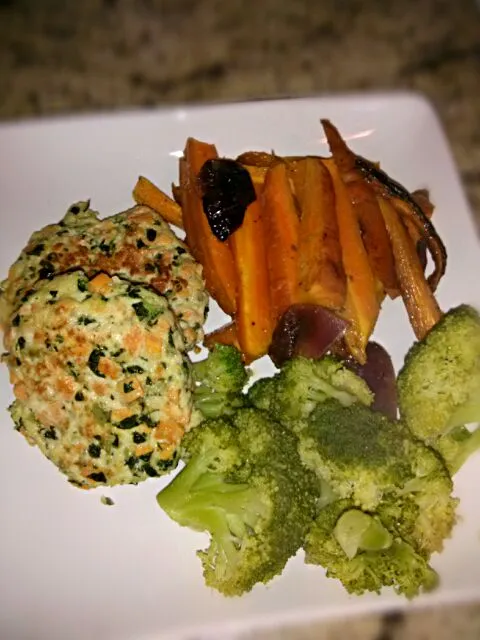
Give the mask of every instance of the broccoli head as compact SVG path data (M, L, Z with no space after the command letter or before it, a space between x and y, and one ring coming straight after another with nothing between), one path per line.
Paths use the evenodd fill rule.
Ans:
M431 553L442 551L444 542L451 534L456 521L456 509L459 501L452 496L453 484L451 478L443 464L439 462L435 470L423 477L418 477L407 482L402 492L396 495L390 494L384 498L377 508L377 513L382 522L391 532L400 537L414 548L419 554L429 557Z
M406 542L393 536L376 517L354 508L350 500L339 500L321 510L305 540L305 561L309 564L321 565L325 568L328 577L339 579L350 594L361 594L367 591L380 592L383 587L393 587L396 592L412 599L418 592L432 590L438 582L438 576L423 556L419 554Z
M416 442L402 424L395 422L361 404L345 406L333 398L317 405L299 433L299 449L302 461L331 487L332 491L341 498L350 498L355 505L367 510L375 509L385 494L402 488L406 482L415 477L414 464L419 464L427 449L420 442L416 448Z
M209 419L188 433L183 442L185 467L157 497L157 501L170 517L181 525L209 533L211 537L210 547L197 553L202 561L206 584L229 596L236 596L248 591L258 582L267 582L282 571L287 561L299 549L315 515L318 496L318 483L314 475L303 466L299 457L295 435L269 418L267 414L252 408L245 408L236 412L231 419Z
M326 356L317 360L298 357L289 360L275 377L274 401L271 408L278 420L286 424L290 421L307 418L318 403L322 402L329 398L333 398L346 406L356 403L371 404L373 400L373 395L365 381L342 364L340 360L330 356Z
M206 359L192 363L192 370L195 383L194 396L194 406L206 419L231 414L237 409L244 405L244 399L242 391L248 379L248 374L244 366L240 351L233 346L228 345L216 344Z
M462 304L445 314L424 339L414 344L407 354L403 367L398 375L398 390L400 415L414 434L441 453L451 473L455 473L470 455L480 447L480 434L477 430L472 433L463 425L480 422L480 315L471 307Z
M257 408L268 412L272 412L275 402L275 398L276 376L273 377L261 378L255 381L255 382L249 389L247 395L248 400L251 405Z

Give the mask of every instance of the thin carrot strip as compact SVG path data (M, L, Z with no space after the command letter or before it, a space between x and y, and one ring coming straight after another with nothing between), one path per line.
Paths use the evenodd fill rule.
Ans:
M157 212L168 222L180 228L183 228L182 211L180 206L166 194L145 177L140 176L133 190L133 197L136 203L148 206Z
M266 174L262 204L264 208L265 222L265 232L268 239L267 246L267 260L270 282L270 291L273 319L277 320L287 308L298 300L298 241L299 221L291 189L286 165L280 162L271 166Z
M336 202L336 209L340 240L342 251L342 258L347 280L347 292L345 308L345 313L350 323L345 335L345 341L352 355L362 364L366 359L365 349L369 338L374 329L380 308L375 279L362 238L360 228L348 192L337 167L334 163L328 163L327 167L333 180Z
M267 262L267 241L265 233L262 206L258 198L247 208L242 225L231 235L230 239L236 266L238 283L236 323L240 348L247 358L253 360L265 355L268 351L273 331L273 326L269 287L269 276Z
M409 235L398 213L392 203L382 197L379 197L379 204L389 235L392 244L398 280L403 300L413 329L418 340L422 339L425 335L439 320L442 313L425 277L424 272L413 241Z
M316 158L306 158L297 163L294 178L295 191L301 210L301 218L299 228L298 272L299 276L299 300L324 306L333 309L340 309L344 306L346 293L346 280L342 262L342 253L335 207L335 196L329 170Z
M196 260L202 264L207 289L226 314L233 315L236 309L236 294L237 282L235 266L229 241L221 242L213 235L203 208L202 200L197 181L199 172L206 161L218 157L215 146L189 138L185 150L185 163L180 162L180 176L181 198L183 210L183 218L187 244Z

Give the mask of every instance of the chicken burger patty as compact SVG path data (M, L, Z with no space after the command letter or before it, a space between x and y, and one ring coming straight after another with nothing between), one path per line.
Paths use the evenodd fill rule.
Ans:
M97 213L90 208L88 202L80 202L71 206L63 219L57 224L49 225L34 233L16 261L9 270L8 278L0 286L0 324L7 325L8 319L14 310L28 294L38 280L48 280L60 273L75 269L83 269L90 278L98 272L116 275L141 284L147 284L166 297L184 335L186 346L190 348L202 339L208 298L204 285L201 266L194 260L184 243L178 239L165 221L154 211L146 206L137 206L108 218L100 220Z
M149 477L161 475L175 464L177 446L190 423L192 411L192 382L183 338L166 298L147 288L101 273L90 280L82 270L40 281L34 290L28 294L9 321L5 339L6 354L4 358L9 368L16 399L10 409L16 427L31 444L35 444L74 484L87 488L102 484L137 483Z

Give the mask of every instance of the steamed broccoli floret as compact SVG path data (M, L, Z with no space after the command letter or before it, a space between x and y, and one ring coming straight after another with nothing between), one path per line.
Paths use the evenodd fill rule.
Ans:
M205 418L209 418L232 414L237 409L244 405L244 398L242 394L242 390L248 379L248 375L243 363L241 353L233 346L217 344L206 359L193 363L192 367L193 377L196 384L194 391L194 400L195 408L199 410Z
M296 436L269 418L266 413L248 408L236 412L230 421L226 419L208 419L187 434L182 444L185 450L186 466L177 476L157 497L159 505L179 524L210 533L211 543L207 550L197 552L202 562L206 584L228 596L240 595L249 590L258 582L267 582L282 571L287 561L300 547L315 515L318 495L318 484L315 476L302 465L298 454Z
M322 510L308 534L304 545L306 563L324 566L328 577L339 579L348 592L354 594L361 594L367 591L379 592L385 586L391 586L398 593L411 598L423 590L428 591L435 587L438 580L437 575L425 559L404 541L391 535L377 518L353 508L350 500L340 500L329 505Z
M427 450L421 443L415 451L415 442L408 432L401 424L389 421L385 416L360 404L344 406L336 400L330 399L317 405L299 433L299 450L303 462L328 484L340 498L351 498L354 504L367 510L375 508L386 493L402 487L414 476L412 456L421 458Z
M249 389L247 395L249 402L256 408L269 412L273 409L274 403L276 383L277 378L275 377L263 378L258 379Z
M466 305L462 305L447 312L422 341L415 343L406 356L404 365L398 376L398 388L400 415L414 434L441 453L451 473L455 473L472 453L480 447L480 434L477 429L473 434L463 425L480 421L480 317L477 311Z
M373 400L373 395L365 381L346 367L338 360L329 356L316 360L298 357L287 362L275 379L274 401L271 407L278 420L286 424L291 420L307 418L318 403L322 402L329 398L334 398L346 406L356 403L371 404Z
M400 537L408 543L419 553L427 557L434 552L440 552L443 548L444 540L449 537L456 522L456 509L458 502L457 498L452 497L453 483L445 467L440 464L425 477L418 477L408 482L400 494L385 496L377 508L377 513L383 523L391 532Z

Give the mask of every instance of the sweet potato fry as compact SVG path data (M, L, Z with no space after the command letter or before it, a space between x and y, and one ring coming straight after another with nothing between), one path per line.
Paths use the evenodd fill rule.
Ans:
M342 254L335 208L335 196L329 171L318 158L307 158L297 163L293 178L295 187L296 196L301 209L299 232L298 271L299 281L299 301L312 303L336 310L343 308L346 294L346 280L342 260Z
M267 260L270 282L270 292L273 318L275 322L289 306L298 300L298 242L299 220L292 193L286 165L281 161L269 167L265 180L262 203L265 223L265 234L268 239L267 246Z
M393 253L390 241L374 190L364 180L359 179L351 182L346 185L352 203L359 222L362 236L372 270L384 290L393 298L399 295L399 291L395 268Z
M136 203L140 205L145 205L158 212L163 219L179 228L183 228L182 210L178 203L172 199L146 178L140 175L133 191L133 197Z
M413 329L418 340L422 339L425 335L439 320L442 313L425 277L423 269L416 251L415 246L404 225L399 214L391 202L379 196L380 209L392 244L398 281L404 303Z
M238 339L242 353L249 359L253 360L265 355L268 351L273 331L273 323L270 299L269 278L267 262L267 239L265 233L262 206L258 198L247 208L243 224L230 237L237 273L237 305L236 320Z
M361 235L361 231L348 192L338 169L334 163L327 164L333 182L336 202L336 209L343 263L347 279L347 292L345 308L346 317L351 323L345 334L345 340L351 353L362 365L366 359L365 349L378 317L380 306L375 279Z
M183 219L187 243L195 259L202 264L207 290L227 314L234 315L236 308L236 273L233 256L229 241L221 242L213 235L203 208L201 195L198 188L197 177L204 163L209 159L218 157L215 146L190 138L186 142L185 155L185 163L180 162L180 176L181 198L183 209Z

